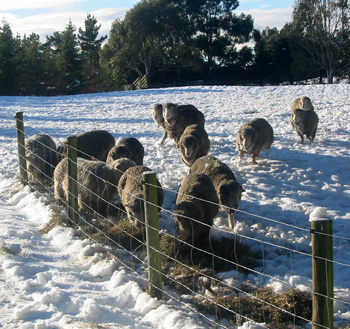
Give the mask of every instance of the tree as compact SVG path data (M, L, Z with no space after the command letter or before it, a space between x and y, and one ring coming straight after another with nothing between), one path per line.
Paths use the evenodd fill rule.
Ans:
M47 38L47 44L51 49L58 74L56 78L57 80L57 85L59 93L69 93L78 92L81 84L81 56L77 38L75 31L76 30L71 21L70 21L63 32L54 32L53 36Z
M97 39L101 25L96 26L97 22L95 17L88 14L84 22L85 26L85 30L79 28L79 32L78 36L79 42L82 52L83 59L87 62L88 65L95 67L99 67L99 52L101 48L102 43L107 39L107 36L103 36Z
M101 74L100 57L99 53L101 49L102 44L107 38L107 36L98 37L99 32L101 25L97 25L97 21L95 17L88 14L85 20L85 30L79 28L78 39L81 50L82 64L82 74L84 82L84 92L92 92L100 90L103 83L103 74Z
M272 28L266 27L261 33L258 29L254 31L254 38L256 43L254 49L255 53L254 68L253 68L260 83L273 83L275 84L288 81L291 82L293 81L291 70L293 61L289 41L289 36L281 32L276 28Z
M45 69L43 51L43 47L40 42L40 38L38 34L33 33L28 37L24 36L24 37L21 43L21 49L20 58L21 62L20 67L20 84L19 89L22 94L31 95L35 95L42 94L46 86L45 81Z
M0 95L12 95L17 92L18 72L18 64L19 40L14 39L10 25L6 21L2 21L3 25L0 28Z
M213 71L215 67L219 67L231 62L237 56L235 47L239 44L248 43L253 27L253 21L251 16L242 14L238 16L232 12L239 6L238 0L183 0L187 12L194 27L194 39L195 45L201 53L209 68L209 72Z
M113 22L109 40L102 50L102 61L105 68L108 66L117 74L129 78L131 77L130 73L134 73L134 77L141 77L146 74L148 80L152 78L153 74L158 71L163 70L176 69L185 63L189 65L194 61L196 56L189 47L189 39L192 33L189 29L188 17L184 13L181 8L171 1L165 0L141 0L134 8L127 12L124 20L117 20Z
M328 83L333 83L335 71L349 65L348 57L344 55L350 46L350 15L349 2L346 0L297 0L295 6L293 14L293 26L300 40L300 45L306 49L315 63L321 68L326 71Z

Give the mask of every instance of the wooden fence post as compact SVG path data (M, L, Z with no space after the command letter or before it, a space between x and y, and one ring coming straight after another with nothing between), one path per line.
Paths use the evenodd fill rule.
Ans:
M16 118L17 143L18 145L18 156L20 172L20 180L23 185L27 184L28 180L27 165L25 153L25 146L24 131L23 112L16 112L15 118Z
M334 292L333 269L333 240L332 236L333 230L333 220L316 220L311 222L312 242L312 256L313 284L312 309L312 329L328 328L333 329L333 322L334 306L333 300Z
M68 207L69 205L68 214L73 223L78 224L78 196L77 173L77 136L71 136L67 138L67 155L68 177Z
M156 174L153 172L144 172L143 177L145 183L144 186L145 212L146 234L147 253L148 265L149 284L148 293L153 297L161 299L162 291L162 283L161 266L159 250L160 249L159 236L159 227L158 202L157 183Z

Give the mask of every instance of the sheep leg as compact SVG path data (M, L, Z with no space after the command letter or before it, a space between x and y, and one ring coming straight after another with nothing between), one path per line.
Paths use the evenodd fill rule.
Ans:
M164 142L167 137L167 131L164 131L164 133L160 142L161 145L165 143Z
M233 231L234 227L234 213L231 211L229 211L228 214L228 221L230 229L232 229Z
M252 155L251 159L251 163L255 165L257 164L256 159L257 155Z

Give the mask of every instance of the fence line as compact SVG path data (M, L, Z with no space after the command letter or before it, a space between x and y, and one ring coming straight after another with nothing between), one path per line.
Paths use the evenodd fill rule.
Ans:
M204 253L208 253L213 259L216 258L231 263L236 266L237 269L242 268L253 273L276 280L293 287L294 284L269 275L264 272L260 272L252 268L246 267L240 264L224 258L218 255L196 247L179 239L179 238L158 230L158 233L166 235L192 248ZM234 286L230 286L224 282L220 281L220 284L230 289L236 290L239 294L246 295L261 302L264 305L270 306L290 315L294 317L312 324L312 321L306 319L286 310L284 310L245 291ZM295 253L312 258L311 254L286 247L270 242L261 240L233 232L232 233L236 244L236 236L242 239L249 239L253 241L257 241L262 244L262 248L265 244L271 246L289 251L291 256ZM94 225L87 220L78 212L79 219L83 221L87 225L94 229L119 248L128 252L132 257L144 264L146 263L133 252L128 250L114 239L109 237L105 232L98 227ZM235 211L239 211L248 215L280 224L309 233L309 230L268 218L238 210ZM166 257L189 268L192 271L200 275L212 278L205 273L182 263L169 255L162 253L162 256ZM142 245L144 245L144 241L139 240L134 236L125 231L114 222L105 217L102 218L107 221L106 222L114 226L116 226L132 239L136 239ZM226 308L225 305L215 302L209 298L208 301L213 303L217 306L222 308L229 312L246 319L247 320L254 321L248 317L240 315L234 311ZM162 272L161 274L177 284L181 285L185 288L190 290L194 295L196 292L177 280ZM102 200L112 207L118 208L116 205L108 200ZM344 266L350 267L350 265L335 261L331 261L332 263ZM84 234L95 242L98 243L89 233L84 231ZM336 298L331 298L331 300L337 301L348 305L349 303L340 300ZM83 205L94 213L99 214L88 205ZM333 237L341 239L350 240L349 238L332 235ZM112 184L90 172L93 175L102 180L106 184ZM78 189L84 187L77 178ZM98 197L100 196L94 191L89 190L89 192ZM217 228L214 229L227 233L231 233L231 232ZM315 256L316 258L328 261L330 259ZM171 214L171 211L161 208L162 211ZM52 193L50 189L45 187L46 191ZM126 213L124 210L119 208L118 211ZM124 265L129 269L133 270L131 266ZM318 327L330 328L318 324ZM177 192L167 189L163 189L175 193ZM43 188L45 185L38 181ZM263 258L263 264L265 264L265 260ZM147 200L141 200L147 203ZM329 296L324 296L325 298L329 298ZM196 221L195 219L191 218L191 220ZM162 292L166 292L164 288ZM310 232L313 233L320 233L318 232ZM118 188L115 184L114 187ZM198 310L195 311L199 314ZM138 179L135 176L134 179ZM65 200L61 200L65 203ZM115 254L114 257L118 257Z

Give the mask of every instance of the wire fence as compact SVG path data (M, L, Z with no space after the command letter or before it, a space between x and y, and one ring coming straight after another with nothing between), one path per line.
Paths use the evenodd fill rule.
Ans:
M197 225L213 227L189 216L188 220L192 226L192 239L185 240L164 230L158 230L160 249L150 249L161 256L161 268L152 269L161 275L164 285L161 298L174 300L179 306L189 308L211 326L228 328L246 323L258 323L267 328L307 327L318 328L333 328L333 308L329 309L329 305L337 302L345 307L350 306L350 302L332 293L323 294L313 288L311 293L300 290L294 280L297 269L294 264L296 257L303 257L309 266L316 259L324 262L326 276L330 276L327 265L336 265L349 272L350 264L313 254L311 248L307 251L292 247L289 242L278 243L271 240L250 236L231 230L214 227L225 237L218 240L210 236L208 242L195 241L193 231ZM120 199L114 197L129 191L121 191L119 185L104 177L96 171L84 168L79 157L75 164L78 169L76 183L78 187L78 209L72 209L78 221L73 220L67 214L70 210L66 184L56 180L57 176L67 177L67 170L58 171L63 167L44 154L56 154L56 158L62 161L66 155L59 154L55 148L51 148L38 140L35 148L31 150L24 144L17 147L25 152L19 155L20 167L30 162L30 169L26 167L20 169L28 172L26 184L39 191L53 196L61 207L57 207L61 220L80 230L85 236L101 246L118 262L137 275L143 277L136 269L141 266L147 269L150 265L144 257L147 245L145 230L148 224L138 216L127 211ZM349 242L350 238L300 227L238 209L231 209L246 216L250 216L260 221L284 226L311 241L313 236L322 236ZM289 279L276 276L268 267L266 256L270 253L283 254L285 263L289 263ZM312 312L312 301L316 296L326 300L328 325L316 321ZM173 212L156 204L160 212L160 218L173 217ZM138 195L129 195L134 201L141 203L141 213L148 201ZM268 282L277 282L283 289L282 293L275 293ZM94 180L98 182L96 190L88 189L88 180ZM17 125L17 130L28 140L23 127L23 117L21 125ZM117 168L112 168L119 177L129 174ZM260 252L252 252L249 247L253 243L261 248ZM97 165L101 162L95 160L88 154L83 154L89 161ZM143 178L131 176L133 180L145 185ZM65 191L65 197L57 194L59 187ZM241 281L249 275L255 278L254 283L249 280ZM179 192L164 188L167 193L173 193L175 197ZM118 191L112 195L106 192L110 190ZM130 219L139 224L134 226ZM159 190L157 185L151 186ZM34 155L37 161L32 161Z

